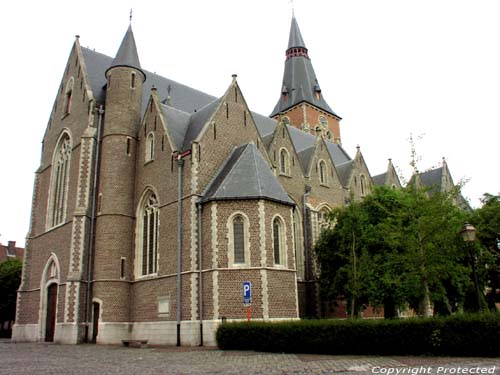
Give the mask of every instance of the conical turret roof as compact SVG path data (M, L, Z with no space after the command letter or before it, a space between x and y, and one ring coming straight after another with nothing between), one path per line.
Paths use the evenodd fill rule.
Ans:
M145 76L146 77L143 71L142 71L139 59L135 40L131 25L130 24L127 30L116 55L112 63L108 69L109 70L115 67L130 67L138 70L142 72L145 80Z

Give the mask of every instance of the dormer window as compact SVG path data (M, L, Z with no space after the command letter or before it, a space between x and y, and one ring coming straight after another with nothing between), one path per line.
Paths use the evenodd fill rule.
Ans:
M323 185L327 185L328 181L327 171L326 164L324 160L320 160L319 165L319 174L320 184Z

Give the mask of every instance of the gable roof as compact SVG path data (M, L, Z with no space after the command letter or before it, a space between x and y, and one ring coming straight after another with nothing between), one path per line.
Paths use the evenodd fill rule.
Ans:
M188 148L191 141L195 139L210 116L217 107L220 99L143 69L147 79L143 86L142 109L144 114L150 97L151 87L155 87L161 103L161 109L171 130L173 140L179 150ZM101 103L105 100L106 81L105 73L114 60L110 57L87 48L81 47L87 70L88 80L97 101ZM311 147L315 144L315 136L290 126L288 128L297 153ZM253 119L262 138L268 140L267 136L274 133L278 122L273 119L251 111ZM335 165L342 163L350 159L349 155L344 151L340 145L327 141L326 143Z
M381 186L385 184L387 177L387 172L385 172L383 173L372 177L372 182L373 180L374 185Z
M262 155L255 145L251 143L237 147L226 160L205 191L202 201L205 202L217 200L263 199L274 201L294 206L293 202L280 184Z
M179 83L146 70L141 70L146 74L147 79L143 86L142 109L144 113L150 96L151 87L156 87L158 96L163 104L167 104L175 108L188 113L193 113L216 99L217 98ZM106 83L105 72L111 66L113 59L110 57L87 48L82 47L82 53L84 57L90 86L97 101L101 103L105 101L105 89Z
M336 169L342 186L347 187L349 186L349 182L354 168L354 160L350 160L346 162L339 165L336 165Z

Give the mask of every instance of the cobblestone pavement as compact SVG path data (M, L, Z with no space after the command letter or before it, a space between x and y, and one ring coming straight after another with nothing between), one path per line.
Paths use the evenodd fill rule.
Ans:
M283 354L231 351L223 351L213 348L191 348L159 347L138 349L115 346L89 345L61 345L37 343L13 343L7 340L0 340L0 374L16 375L21 374L66 374L70 375L83 374L118 374L122 375L137 374L143 375L186 374L218 374L222 375L237 374L251 375L256 374L354 374L358 375L369 374L401 375L434 374L477 374L486 373L500 375L500 358L455 358L433 357L388 357L366 356L333 356L302 354Z

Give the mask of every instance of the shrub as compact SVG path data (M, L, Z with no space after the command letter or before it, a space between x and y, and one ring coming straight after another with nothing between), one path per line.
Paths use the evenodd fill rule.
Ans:
M378 355L439 355L462 356L500 356L500 314L485 314L483 315L462 315L445 318L378 320L305 320L274 323L268 322L239 322L222 324L217 331L216 337L219 348L224 349L265 351L272 352L307 353L343 355L347 354Z

